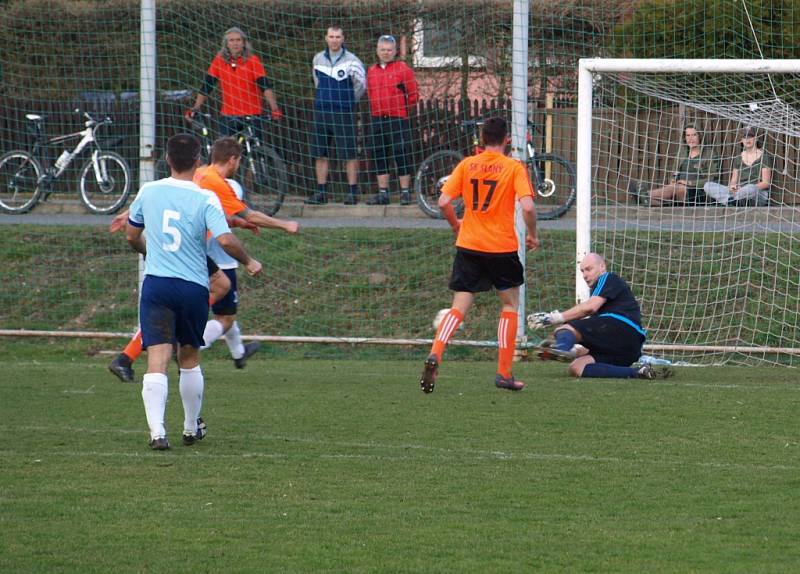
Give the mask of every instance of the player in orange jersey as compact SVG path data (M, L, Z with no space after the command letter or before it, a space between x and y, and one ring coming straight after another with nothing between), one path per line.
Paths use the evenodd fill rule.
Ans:
M518 255L518 243L515 225L515 204L519 202L527 230L525 245L530 251L538 248L533 191L525 165L504 155L507 133L506 121L496 116L484 121L481 136L485 151L461 161L443 186L438 205L457 237L455 257L449 287L454 293L452 307L440 322L430 353L425 362L420 382L421 390L427 394L433 391L445 346L463 320L473 301L475 293L496 289L502 305L498 327L498 365L495 383L496 387L515 391L524 388L524 383L515 379L511 371L518 323L519 286L524 282L523 268ZM451 202L461 196L465 205L464 220L458 220Z
M299 226L297 222L278 219L248 208L241 198L241 187L231 177L238 171L241 158L242 149L236 138L226 137L215 140L211 152L211 164L197 170L194 181L200 188L215 192L227 217L237 216L260 228L280 229L291 234L297 233ZM238 263L224 252L213 238L208 245L208 252L231 282L232 287L226 296L212 306L213 318L207 322L204 334L205 348L209 347L219 338L223 336L230 350L236 368L243 368L248 357L257 351L261 344L256 341L243 345L239 326L236 320L238 301L236 270Z
M197 169L193 181L201 188L214 192L219 199L231 227L246 228L257 231L259 227L280 229L292 234L299 230L299 223L271 217L261 212L249 209L241 199L242 189L231 177L239 170L242 148L235 138L225 137L215 141L211 151L211 164ZM255 341L244 345L236 318L238 299L236 272L237 263L225 253L213 240L209 240L208 249L209 258L215 262L219 270L210 283L213 318L207 322L203 337L207 348L223 335L228 346L236 368L244 368L247 359L258 350L261 344ZM109 370L124 382L133 382L132 364L142 352L141 333L137 332L123 351L109 365ZM116 217L111 227L113 232L119 225L118 220L126 221L127 212Z

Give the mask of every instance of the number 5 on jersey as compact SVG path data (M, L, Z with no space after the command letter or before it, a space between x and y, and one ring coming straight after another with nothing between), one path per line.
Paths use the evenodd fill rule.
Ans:
M171 225L171 221L176 221L180 220L181 216L180 212L168 209L163 211L162 229L163 233L172 238L172 242L162 244L162 248L166 251L173 252L177 251L180 247L182 240L181 232L178 228Z

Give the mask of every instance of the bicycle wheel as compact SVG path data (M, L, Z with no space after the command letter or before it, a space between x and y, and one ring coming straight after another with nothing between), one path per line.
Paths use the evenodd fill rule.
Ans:
M421 210L431 218L440 219L444 218L437 203L443 184L463 157L460 153L450 150L442 150L432 154L423 161L417 172L414 184L418 204ZM464 208L462 199L458 198L453 203L457 216L462 217Z
M288 178L286 165L275 150L270 147L265 146L256 149L248 156L242 158L240 169L240 180L245 191L245 201L252 208L271 216L275 215L279 210L282 204L288 188Z
M0 156L0 210L10 213L24 213L30 210L37 202L41 193L39 182L43 172L41 164L30 153L20 150L14 150Z
M79 179L80 193L81 200L90 212L98 214L109 214L118 211L125 203L131 191L131 170L126 160L115 152L96 152L97 171L93 159L89 159L81 170Z
M553 154L537 154L534 159L536 167L535 171L530 159L528 165L532 183L536 191L535 201L538 220L548 220L560 218L569 210L576 200L576 173L572 164L560 156Z

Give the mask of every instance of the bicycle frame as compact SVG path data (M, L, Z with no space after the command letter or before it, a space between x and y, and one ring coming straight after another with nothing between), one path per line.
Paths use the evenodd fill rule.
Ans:
M54 179L62 175L72 162L88 145L95 144L96 148L92 156L92 160L96 179L100 183L105 182L106 174L101 174L102 169L97 160L97 154L99 150L96 144L96 129L111 122L107 119L98 121L91 118L85 123L86 129L77 132L48 138L41 133L42 125L42 119L31 120L36 126L36 137L32 154L36 157L41 157L40 150L57 146L62 143L77 138L81 138L62 165L58 167L54 164L49 167L43 178L48 177Z

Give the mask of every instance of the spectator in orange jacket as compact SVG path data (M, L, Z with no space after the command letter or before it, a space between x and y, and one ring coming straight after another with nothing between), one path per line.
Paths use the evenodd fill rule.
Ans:
M378 63L370 67L367 73L367 88L371 112L372 140L371 151L377 174L378 193L366 202L371 205L386 205L390 203L389 194L389 164L392 159L396 162L400 185L400 204L407 205L411 204L410 185L412 171L411 138L409 111L418 101L418 90L413 71L403 61L396 61L397 45L395 38L390 35L381 35L377 43Z

